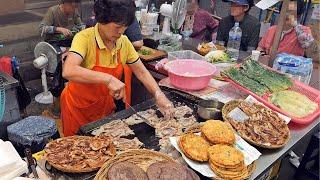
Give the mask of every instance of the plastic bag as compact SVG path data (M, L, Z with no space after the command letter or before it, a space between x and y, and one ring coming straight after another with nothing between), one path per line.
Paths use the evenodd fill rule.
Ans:
M17 87L16 88L18 103L20 111L21 110L25 109L31 102L31 97L28 91L25 86L23 79L22 79L18 69L14 69L13 76L14 78L18 80L20 85Z
M61 94L64 88L64 86L67 81L67 80L62 77L62 61L60 61L57 66L56 71L55 71L53 76L52 87L51 86L50 91L54 97L59 97Z

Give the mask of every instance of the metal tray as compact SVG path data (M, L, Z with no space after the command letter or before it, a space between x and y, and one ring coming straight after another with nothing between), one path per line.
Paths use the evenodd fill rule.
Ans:
M134 131L136 137L144 144L144 148L156 150L156 151L160 150L159 143L159 138L156 137L154 128L145 123L141 123L129 127ZM98 121L90 123L81 127L78 134L85 135L89 135L90 137L92 131L109 122L113 120L120 120L125 119L129 117L135 113L132 109L127 109L114 114ZM192 97L189 95L177 92L171 92L166 95L174 104L175 106L179 104L183 105L187 105L189 107L193 110L193 114L197 119L199 121L203 120L197 117L197 97ZM154 98L150 100L146 101L133 107L137 112L146 110L151 108L156 109ZM156 114L160 117L163 115L157 110ZM128 139L132 139L134 137L129 135Z

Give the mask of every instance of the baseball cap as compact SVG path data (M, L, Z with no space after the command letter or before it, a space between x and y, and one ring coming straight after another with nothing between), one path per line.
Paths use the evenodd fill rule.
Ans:
M246 0L228 0L226 1L231 2L241 5L249 5L248 1Z

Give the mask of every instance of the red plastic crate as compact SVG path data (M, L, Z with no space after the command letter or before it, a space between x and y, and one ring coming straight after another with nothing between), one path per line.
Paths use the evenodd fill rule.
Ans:
M287 90L290 90L295 91L306 96L312 101L318 104L318 109L314 112L306 117L300 118L290 115L286 112L270 102L269 101L269 97L273 94L266 94L262 96L260 96L254 93L248 89L242 86L235 81L227 77L228 78L224 78L233 85L238 88L244 92L249 94L256 98L256 99L264 104L268 107L278 112L291 118L292 120L289 122L294 122L300 124L307 124L311 122L317 118L320 114L320 91L309 86L297 80L292 80L293 82L293 86ZM277 71L271 68L264 66L266 68L273 71Z

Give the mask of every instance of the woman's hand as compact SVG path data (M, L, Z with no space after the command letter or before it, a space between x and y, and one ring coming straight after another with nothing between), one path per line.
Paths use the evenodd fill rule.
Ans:
M158 107L160 111L164 116L165 119L167 120L172 118L173 116L174 111L173 110L174 107L171 101L170 102L162 91L158 90L157 92L156 90L155 96L156 104Z
M107 81L107 86L109 90L109 94L115 99L118 100L123 99L121 100L125 101L125 84L113 76L111 75L109 75L109 79Z

